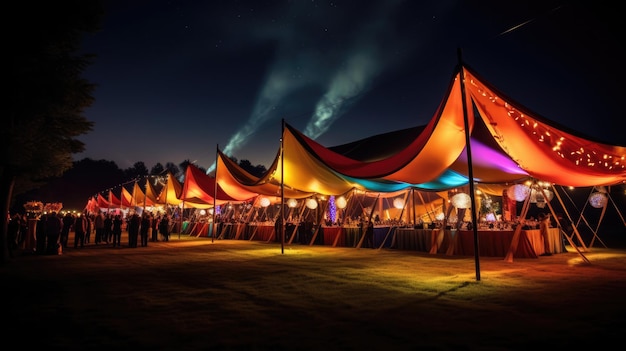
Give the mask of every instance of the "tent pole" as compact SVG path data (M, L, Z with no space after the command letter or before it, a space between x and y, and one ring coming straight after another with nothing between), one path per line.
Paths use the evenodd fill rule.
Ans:
M216 207L217 187L218 183L217 182L217 172L219 152L219 144L216 144L216 156L215 179L215 185L213 201L213 209L212 222L211 241L213 244L217 226L216 219Z
M459 67L459 75L461 91L463 111L464 121L468 167L469 188L472 206L476 203L475 199L473 173L472 158L470 140L470 131L468 111L467 112L468 107L466 101L466 95L464 81L464 76L463 63L461 55L461 49L459 48L457 52L458 53ZM472 209L472 217L474 241L474 254L475 260L476 280L480 282L480 273L478 235L478 229L476 211Z
M281 242L281 253L284 254L284 248L285 240L284 233L285 229L284 206L285 205L284 198L284 132L285 122L282 118L281 129L280 147L281 149L281 185L280 189L281 199L281 210L280 214L281 218L280 228Z

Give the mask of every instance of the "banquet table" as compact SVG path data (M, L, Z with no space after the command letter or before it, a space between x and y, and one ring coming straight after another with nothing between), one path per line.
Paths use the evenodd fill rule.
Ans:
M401 250L413 250L425 252L431 252L433 244L437 242L436 253L445 253L457 255L474 255L474 231L444 230L442 234L439 229L421 229L399 228L395 232L395 248ZM492 230L478 230L478 246L480 256L486 256L505 257L511 247L514 231ZM518 244L514 253L514 257L523 258L535 258L545 252L542 235L538 229L534 230L521 230ZM558 228L549 228L548 234L551 253L560 253L565 251Z
M436 253L447 253L454 244L455 230L446 229L442 231L439 229L424 229L398 228L395 232L395 240L394 247L401 250L413 250L425 252L431 252L433 249L433 244L436 244Z
M322 227L323 236L324 240L322 244L340 247L358 247L363 235L360 227L352 226L340 227L336 227ZM388 248L392 247L393 237L397 227L391 226L374 226L373 233L373 242L374 248L378 248L382 246ZM366 242L361 243L361 247L365 247Z
M341 247L345 246L345 237L343 233L343 227L337 226L332 226L328 227L324 226L321 229L323 237L323 241L325 245L336 246Z
M484 230L478 231L478 243L479 255L484 256L488 256L505 257L510 249L514 235L514 231ZM539 229L521 230L516 250L514 251L513 256L517 258L535 258L544 253L545 250L542 236ZM474 255L474 244L473 231L460 231L455 242L455 254L460 255ZM560 236L560 232L558 228L548 228L548 237L551 253L560 253L565 251Z
M274 225L261 225L249 224L246 229L243 239L247 240L262 241L267 241L271 239L276 239L273 237L274 231Z

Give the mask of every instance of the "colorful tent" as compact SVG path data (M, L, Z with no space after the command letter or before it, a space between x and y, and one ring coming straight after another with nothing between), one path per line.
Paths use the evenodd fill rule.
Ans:
M557 125L525 108L494 88L486 84L470 68L464 67L467 106L476 106L480 118L475 118L474 109L468 107L467 112L471 135L470 142L474 181L480 183L513 183L532 178L565 186L592 186L617 184L626 182L626 148L591 140ZM379 185L383 181L388 181L397 186L408 185L418 188L437 190L448 189L463 185L461 175L467 184L468 167L460 83L461 71L457 71L439 110L427 125L413 130L415 136L400 144L396 142L399 132L386 134L387 143L381 143L379 138L361 140L342 147L330 148L322 146L288 125L283 132L285 165L299 162L300 171L303 163L308 166L326 166L325 173L334 172L333 176L353 181L367 188L366 179ZM306 174L295 169L285 170L285 184L302 189L310 180L304 175L322 173L309 168ZM371 152L385 144L397 147L367 159L355 157L355 147ZM352 150L341 153L335 150ZM332 178L323 178L327 183Z
M221 205L225 203L233 203L245 201L249 201L257 196L253 193L243 197L232 197L225 192L220 185L216 185L215 178L211 177L192 164L189 164L187 167L180 198L184 203L185 207L206 208L216 205ZM215 195L217 190L217 196Z

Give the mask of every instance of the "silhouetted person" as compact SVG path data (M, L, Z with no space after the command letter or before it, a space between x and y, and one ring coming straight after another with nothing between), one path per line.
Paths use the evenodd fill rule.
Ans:
M46 238L47 244L46 249L46 253L55 255L60 253L59 250L62 246L60 240L61 235L63 228L63 223L62 219L58 216L56 212L52 212L46 219L45 228Z
M151 235L152 233L151 241L153 242L157 242L158 240L158 228L160 220L160 217L158 216L154 216L152 219L151 224L152 230Z
M21 226L21 217L19 213L15 213L10 219L7 229L7 246L9 254L9 257L14 258L14 252L18 247L18 241L19 233Z
M104 236L105 219L104 215L100 212L96 213L94 218L95 236L95 241L96 245L97 245L104 241L106 242L106 238Z
M107 244L112 242L113 240L113 234L112 230L113 226L113 215L111 214L107 214L104 220L104 223L103 236L102 240L106 242Z
M113 247L117 246L121 248L121 241L122 227L123 221L121 215L117 214L112 220L112 237Z
M373 248L374 248L374 225L372 221L368 221L367 226L365 229L365 239L366 247Z
M67 248L68 241L69 237L69 233L73 224L74 224L74 219L73 215L69 212L67 212L62 221L63 225L63 226L60 239L63 248Z
M161 219L159 225L159 231L162 236L164 241L169 241L169 219L167 215L164 215Z
M141 247L145 247L148 246L148 234L152 226L151 215L148 214L143 212L140 227L140 243Z
M84 247L86 231L87 231L87 223L88 219L86 215L78 215L74 222L73 226L74 230L74 248L78 248L79 244L82 249Z
M35 232L36 241L35 254L42 255L46 253L46 234L45 230L47 219L47 215L43 215L37 220Z
M84 215L86 219L86 226L87 224L85 235L85 243L90 243L91 238L91 234L94 229L94 220L93 215L89 215L87 211L86 212L85 210Z
M550 214L546 213L539 216L540 224L539 222L540 232L544 242L544 252L541 256L550 256L552 255L550 245L549 236L550 218Z
M130 218L128 222L128 233L129 247L134 248L136 248L138 243L139 232L141 223L141 219L137 213L133 213Z

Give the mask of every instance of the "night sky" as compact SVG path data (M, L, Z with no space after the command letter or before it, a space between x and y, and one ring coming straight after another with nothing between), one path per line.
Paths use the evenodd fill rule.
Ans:
M494 86L539 115L609 144L626 145L620 121L624 116L626 43L616 9L602 5L556 1L315 1L158 1L105 1L106 12L101 32L85 37L83 51L97 55L95 62L85 72L85 78L96 84L95 103L84 112L88 120L95 122L94 131L79 138L86 143L86 151L73 157L111 160L124 169L142 160L149 169L157 163L190 161L206 169L214 165L217 147L229 155L268 167L279 150L282 119L328 147L382 133L427 124L441 101L458 60L457 49L461 48L464 61Z

